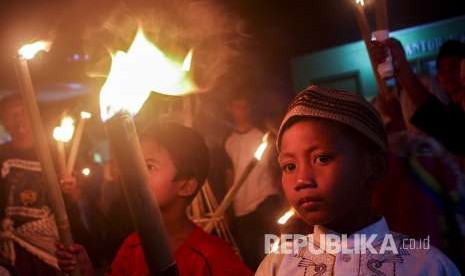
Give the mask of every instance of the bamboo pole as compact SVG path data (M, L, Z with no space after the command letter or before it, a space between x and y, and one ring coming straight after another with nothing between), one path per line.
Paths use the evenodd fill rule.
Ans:
M48 142L48 137L45 132L37 102L36 101L35 94L26 58L18 57L16 67L21 93L31 123L35 144L35 149L41 164L42 172L45 178L45 187L49 201L54 212L55 219L60 239L64 246L68 248L74 243L73 240L62 194L57 175L52 158ZM78 267L70 274L73 276L81 275Z
M370 52L371 38L371 34L370 29L366 15L364 9L362 5L356 4L355 11L356 19L360 33L366 47L368 55L371 65L376 81L379 90L381 94L385 95L387 92L387 88L384 81L379 74Z
M116 163L117 163L122 182L123 190L135 227L140 237L145 258L151 275L162 275L171 276L178 275L177 266L169 245L168 236L164 224L161 212L156 198L151 190L151 181L146 166L135 125L129 114L125 113L118 113L105 122L105 126L109 137Z
M81 116L79 119L71 146L67 163L66 164L66 172L70 175L71 175L74 169L81 140L86 120L86 119Z

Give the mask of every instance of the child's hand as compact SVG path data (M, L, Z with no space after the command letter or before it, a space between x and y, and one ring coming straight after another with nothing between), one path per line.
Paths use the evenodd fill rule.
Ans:
M81 276L94 276L95 274L92 264L90 260L84 247L78 244L72 244L69 248L65 248L63 244L57 241L56 248L57 248L56 252L56 256L58 260L58 265L62 271L66 273L70 273L76 269L79 264Z
M372 41L370 47L370 54L376 66L377 66L385 61L389 53L392 55L393 60L393 64L397 74L401 74L411 70L407 59L404 51L400 42L394 39L389 39L383 42L377 41Z

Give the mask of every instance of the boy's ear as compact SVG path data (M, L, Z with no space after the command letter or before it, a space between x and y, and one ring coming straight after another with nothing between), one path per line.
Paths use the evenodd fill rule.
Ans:
M192 195L196 192L198 186L198 182L194 178L190 178L188 179L180 180L180 184L178 192L178 195L182 197L188 197Z

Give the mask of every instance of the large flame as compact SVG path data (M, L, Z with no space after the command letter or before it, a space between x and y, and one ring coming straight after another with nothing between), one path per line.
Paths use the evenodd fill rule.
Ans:
M49 41L38 41L33 43L22 46L18 51L18 55L19 54L21 58L28 60L34 58L34 57L38 52L43 51L49 51L51 44Z
M191 51L182 63L170 59L145 37L143 31L139 29L132 44L127 52L118 51L113 57L110 72L105 83L102 88L100 94L100 101L101 115L103 122L120 112L127 112L132 115L138 114L137 113L152 91L168 95L183 95L192 92L194 88L193 84L188 73L192 56Z
M53 133L53 137L58 141L65 142L69 142L71 139L74 133L74 120L70 117L67 116L62 119L61 124L60 126L54 128Z

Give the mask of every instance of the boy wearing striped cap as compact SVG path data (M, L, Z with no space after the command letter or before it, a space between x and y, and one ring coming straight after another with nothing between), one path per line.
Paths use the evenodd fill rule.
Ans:
M372 212L371 202L373 186L383 175L386 169L386 152L387 143L386 134L380 117L370 104L357 94L312 86L297 95L289 107L280 127L277 140L277 145L282 173L282 185L287 198L300 216L307 224L313 227L313 234L306 236L282 236L280 246L274 248L261 264L256 275L460 275L453 263L438 250L430 246L428 241L414 241L403 235L389 231L386 221Z

